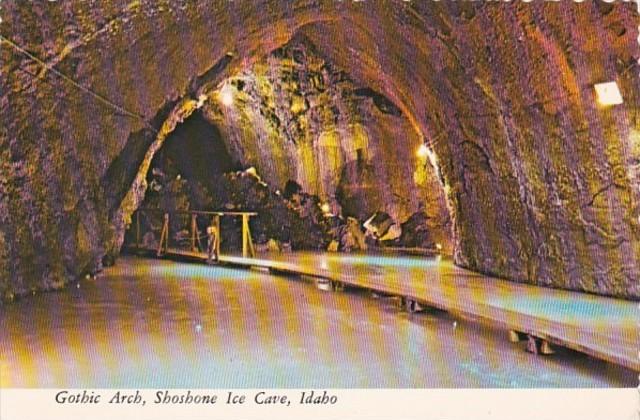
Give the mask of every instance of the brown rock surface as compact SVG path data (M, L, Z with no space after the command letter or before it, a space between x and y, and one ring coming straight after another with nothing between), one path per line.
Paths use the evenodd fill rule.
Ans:
M496 3L492 2L447 2L189 1L161 2L140 0L104 2L2 2L0 57L0 292L5 296L58 287L83 273L98 270L104 257L117 254L127 218L143 198L148 165L167 134L201 104L201 94L211 92L227 77L230 81L267 62L271 53L293 41L309 39L320 58L345 75L351 85L382 96L368 100L371 117L356 118L352 109L337 114L349 116L351 125L336 124L339 141L356 142L364 131L374 150L392 151L377 160L395 172L387 179L393 190L410 192L427 176L416 172L415 147L423 136L431 146L453 223L456 262L465 267L519 281L637 299L640 295L640 140L637 13L631 3L569 2ZM283 181L287 175L331 199L339 166L333 160L323 163L318 146L336 147L329 127L299 124L317 105L303 95L288 95L286 116L297 123L290 139L253 136L261 141L302 140L295 148L276 146L270 149L301 153L268 170L272 157L248 154L236 157L254 161L266 176ZM593 84L615 79L626 102L607 109L596 104ZM416 210L383 196L380 201L405 218ZM329 89L339 88L339 83L329 77ZM334 160L353 161L351 152ZM398 108L402 117L383 111ZM317 88L319 79L308 81Z
M245 167L255 167L267 183L273 186L283 186L287 180L296 180L306 192L317 196L347 216L355 216L362 220L378 209L383 209L399 219L407 219L424 201L429 202L435 213L447 213L443 190L431 165L415 157L415 153L423 139L398 108L382 94L357 85L342 71L335 68L320 56L319 50L307 37L295 37L292 41L237 75L225 81L223 88L206 93L214 99L205 103L203 110L208 119L221 129L227 150ZM225 105L215 100L223 91L233 102ZM423 168L422 177L414 181L415 174Z

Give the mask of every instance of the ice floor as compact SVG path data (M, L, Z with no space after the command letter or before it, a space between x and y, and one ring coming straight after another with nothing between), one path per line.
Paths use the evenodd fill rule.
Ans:
M309 283L258 272L192 264L124 257L94 280L89 280L60 292L40 294L0 308L0 383L1 387L252 388L278 387L291 388L377 388L412 387L416 388L637 387L637 374L630 370L563 349L551 357L534 356L523 351L524 343L508 343L505 331L454 318L446 313L410 314L401 311L393 298L375 298L365 292L325 292Z

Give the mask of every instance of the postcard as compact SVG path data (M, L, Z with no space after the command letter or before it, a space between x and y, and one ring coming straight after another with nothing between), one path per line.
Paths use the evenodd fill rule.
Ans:
M640 357L640 2L617 0L0 0L0 416L3 420L216 418L261 419L638 419Z

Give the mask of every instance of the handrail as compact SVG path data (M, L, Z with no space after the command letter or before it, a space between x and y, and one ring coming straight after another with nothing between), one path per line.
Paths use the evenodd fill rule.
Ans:
M252 216L256 216L259 214L256 212L251 212L233 211L229 212L221 211L215 211L193 210L167 210L156 208L140 208L136 211L144 211L164 213L177 214L197 214L206 215L229 216L241 216L245 215Z
M235 211L231 212L192 210L167 210L155 208L139 208L135 213L136 243L136 248L140 248L141 240L140 213L157 213L165 215L156 255L161 256L169 251L169 241L170 219L171 215L187 215L191 217L191 248L192 252L196 252L200 244L200 237L197 220L198 216L211 216L210 226L215 228L215 255L220 255L220 244L221 238L220 219L224 216L237 216L241 217L242 225L242 253L244 257L255 257L255 250L250 230L249 220L251 216L258 216L257 212L241 212Z

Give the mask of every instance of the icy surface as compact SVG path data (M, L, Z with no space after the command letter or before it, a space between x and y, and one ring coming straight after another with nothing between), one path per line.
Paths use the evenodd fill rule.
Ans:
M95 280L88 280L61 292L38 295L0 308L0 380L2 387L204 387L208 388L319 387L349 388L354 387L483 387L629 387L637 385L636 373L565 349L550 358L532 356L524 351L524 343L508 343L505 331L489 328L442 313L412 315L401 312L392 298L375 298L363 292L333 293L316 289L313 284L258 272L172 262L124 258Z

